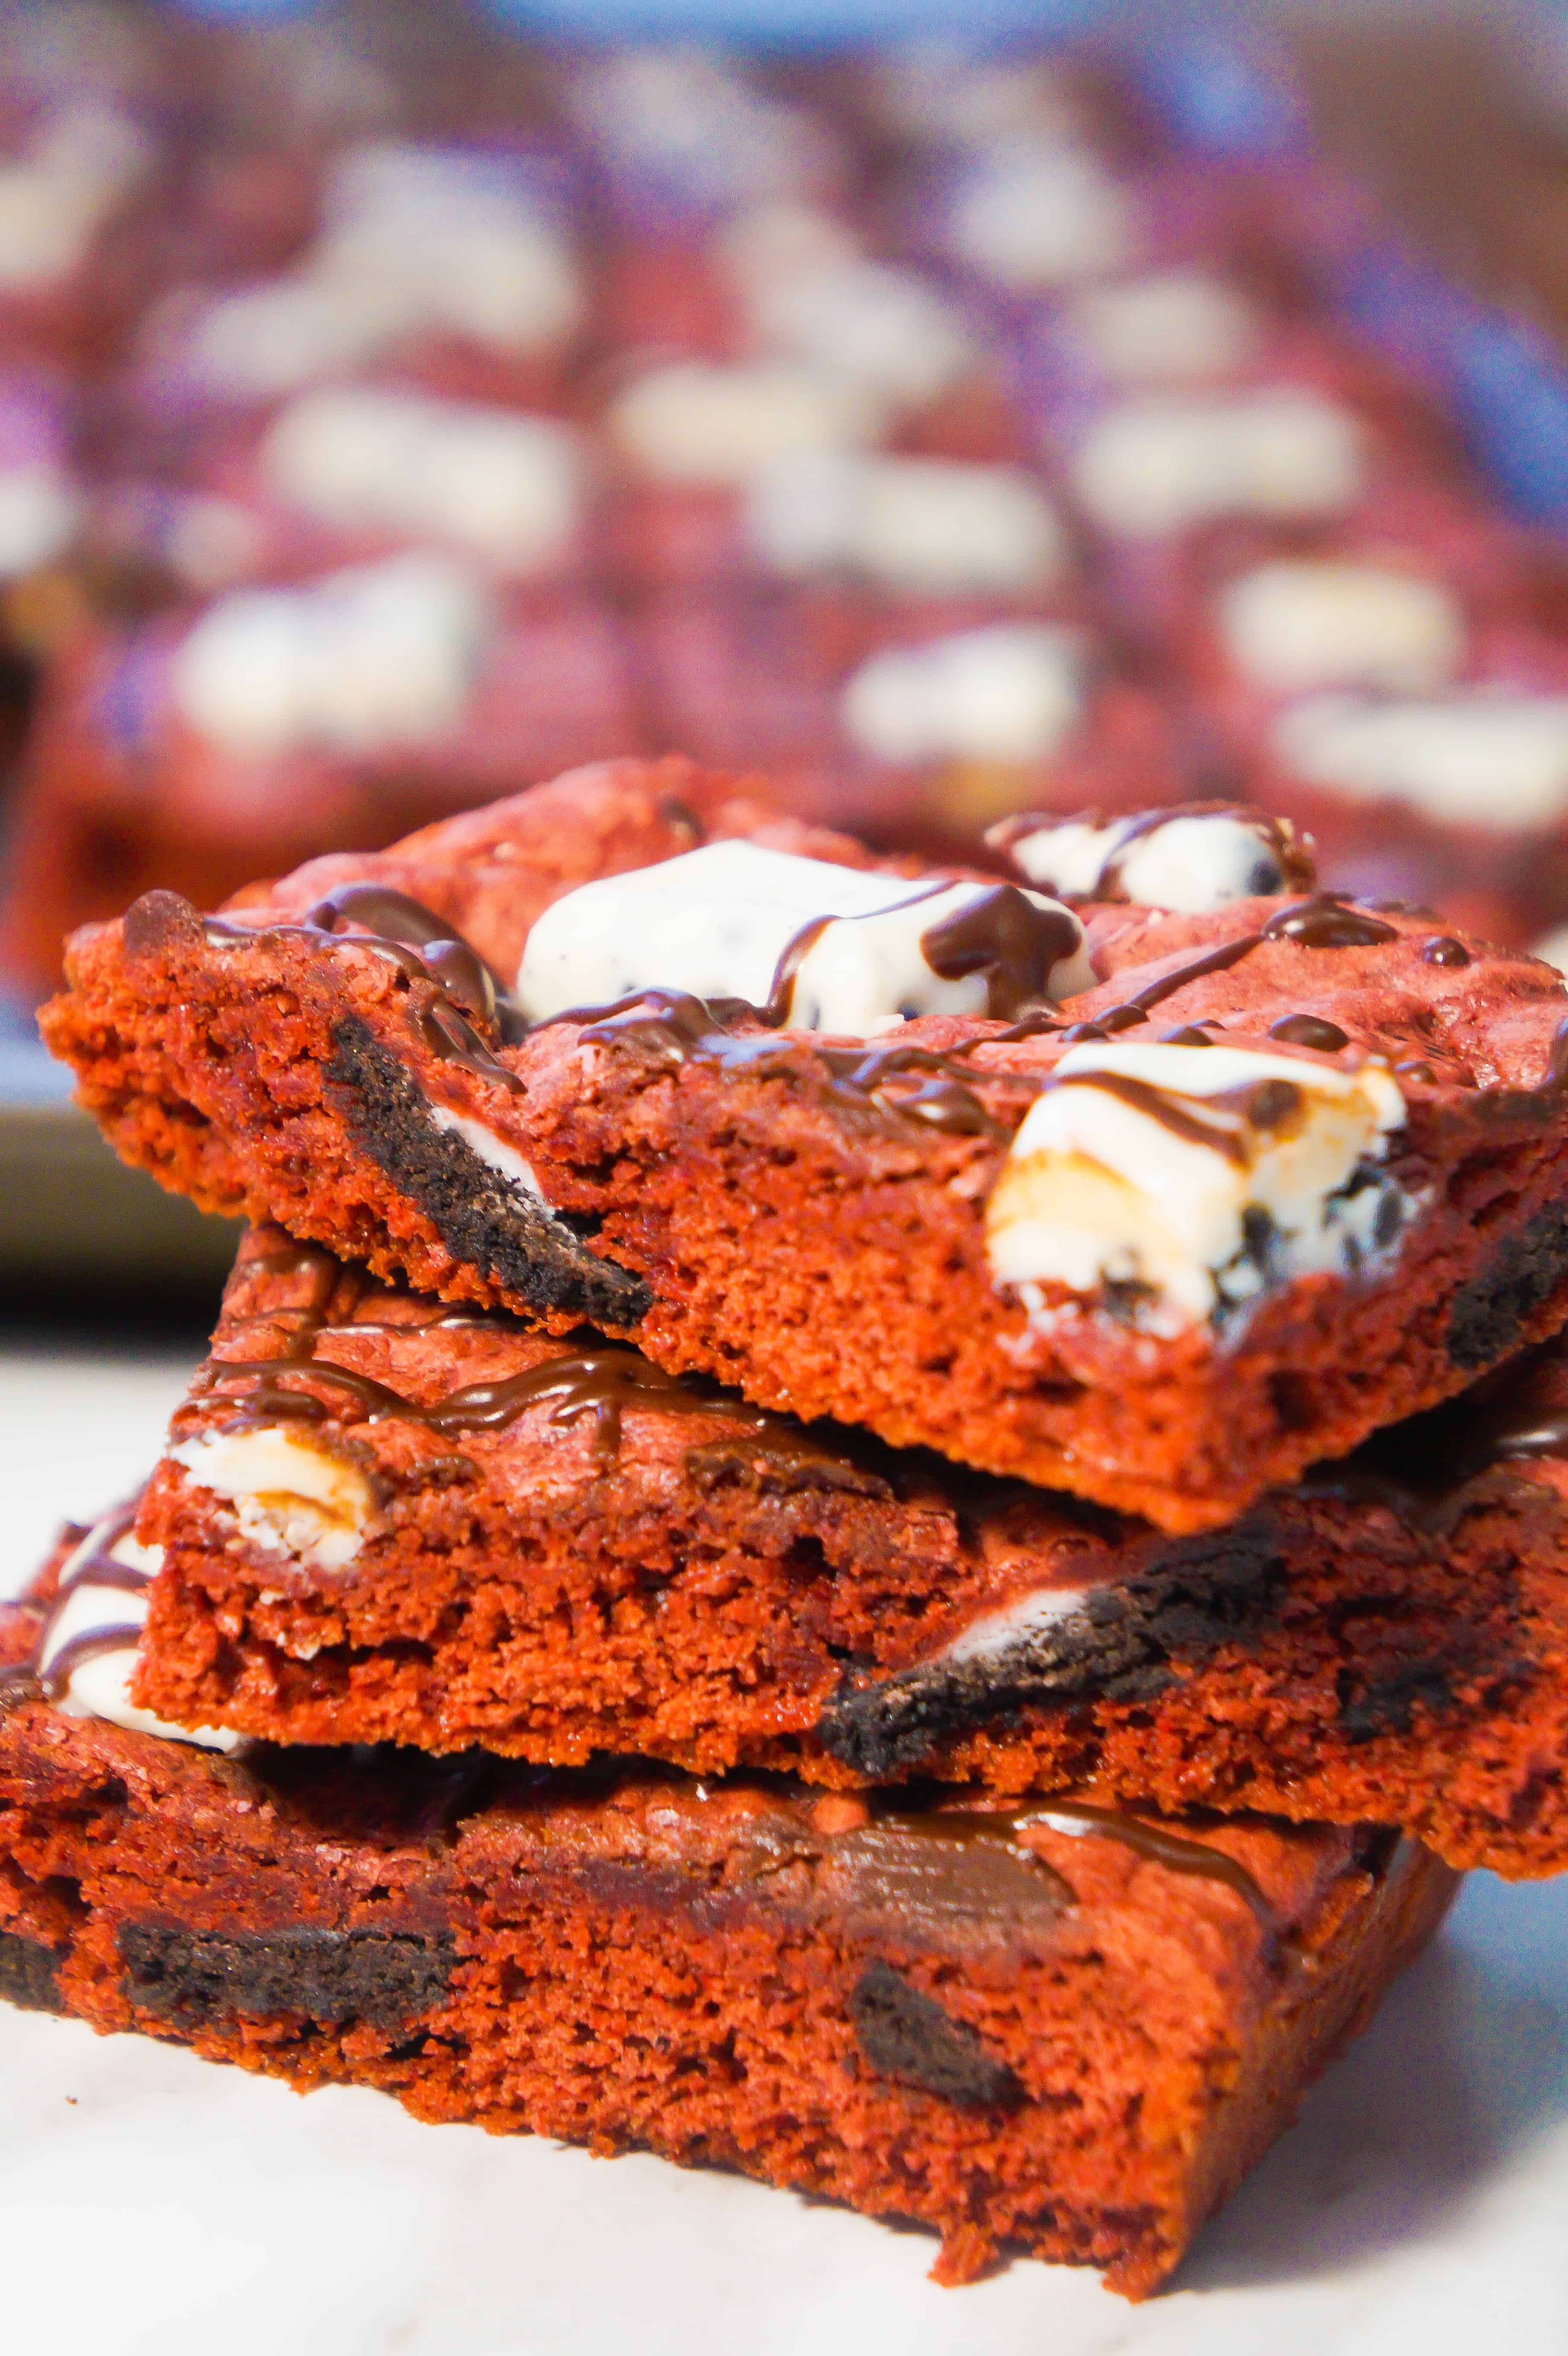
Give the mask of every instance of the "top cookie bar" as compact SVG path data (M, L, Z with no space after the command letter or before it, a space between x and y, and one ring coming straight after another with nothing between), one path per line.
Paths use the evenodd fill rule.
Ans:
M1360 907L1314 891L1300 846L1268 821L1216 807L1013 844L1019 883L876 869L858 846L780 821L755 792L670 762L608 764L412 837L385 854L317 862L208 917L167 893L77 937L45 1033L123 1154L210 1207L258 1215L448 1300L506 1306L560 1332L583 1320L631 1336L660 1365L719 1374L762 1405L837 1420L1138 1513L1176 1533L1223 1523L1271 1485L1445 1396L1568 1318L1568 1000L1553 970L1448 931L1430 913ZM1085 894L1077 915L1049 889Z

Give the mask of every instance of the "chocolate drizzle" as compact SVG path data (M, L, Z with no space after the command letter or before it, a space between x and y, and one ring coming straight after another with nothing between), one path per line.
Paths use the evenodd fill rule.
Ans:
M299 922L271 925L263 929L270 936L304 939L318 946L350 945L388 960L408 981L431 985L432 998L419 1011L419 1026L425 1047L439 1058L458 1063L486 1082L520 1093L523 1083L496 1055L484 1033L489 1031L501 1042L518 1036L528 1027L480 955L445 920L405 894L374 883L350 883L336 887L311 906ZM203 921L208 938L230 943L254 941L260 929L216 916Z
M1316 869L1307 841L1299 837L1291 822L1253 808L1220 798L1157 808L1123 819L1109 817L1095 808L1064 818L1032 811L1010 818L989 829L985 839L991 847L1010 851L1028 837L1073 825L1116 835L1090 891L1073 896L1106 903L1127 901L1124 865L1136 843L1174 821L1221 818L1256 833L1261 855L1253 883L1259 897L1279 890L1311 892L1317 883Z
M1075 1838L1100 1837L1115 1840L1142 1858L1176 1874L1216 1881L1241 1896L1266 1933L1275 1927L1275 1910L1253 1875L1228 1853L1116 1809L1054 1797L1040 1806L1023 1803L1016 1809L907 1811L892 1808L878 1814L873 1829L882 1833L895 1828L913 1838L962 1851L990 1850L1027 1861L1048 1880L1052 1893L1063 1905L1076 1903L1076 1895L1067 1879L1019 1837L1036 1825Z
M996 886L948 916L922 934L920 947L925 963L942 979L957 980L977 972L986 977L988 1017L1007 1022L1047 996L1051 969L1076 951L1083 938L1079 921L1061 906L1040 906L1026 892L1007 884Z
M1335 1053L1350 1045L1349 1037L1338 1024L1309 1013L1300 1013L1281 1017L1270 1026L1269 1036L1285 1043L1299 1045L1323 1053Z
M699 1378L674 1376L626 1345L601 1342L560 1351L508 1376L470 1384L422 1404L374 1378L316 1355L323 1335L375 1333L417 1336L438 1326L476 1326L505 1333L516 1330L506 1320L454 1312L425 1323L357 1321L352 1313L368 1281L315 1248L255 1255L244 1269L297 1272L313 1280L307 1301L293 1307L267 1307L256 1312L254 1323L288 1325L285 1347L263 1360L209 1356L201 1371L207 1385L194 1404L223 1404L229 1385L242 1384L238 1417L220 1428L240 1432L279 1422L408 1421L443 1436L503 1430L536 1407L549 1407L551 1424L566 1428L591 1420L595 1459L607 1465L617 1454L626 1408L675 1416L719 1418L741 1428L731 1439L688 1451L697 1477L710 1483L741 1465L724 1462L725 1452L743 1451L747 1465L784 1472L810 1468L824 1484L885 1494L887 1483L823 1444L792 1419L741 1401ZM315 1382L347 1396L357 1411L347 1419L313 1391L294 1386Z
M1275 1910L1253 1877L1241 1863L1223 1851L1114 1809L1055 1798L1043 1806L1015 1818L1019 1830L1037 1823L1073 1837L1100 1837L1115 1839L1144 1859L1174 1873L1218 1881L1243 1898L1266 1932L1275 1927Z
M51 1635L71 1597L83 1588L143 1595L152 1580L149 1571L116 1559L112 1550L133 1528L139 1500L137 1495L112 1509L90 1530L57 1590L28 1660L5 1675L5 1683L14 1687L13 1700L35 1692L56 1703L67 1696L74 1672L88 1661L108 1653L134 1648L142 1633L140 1621L111 1621L82 1630L59 1648L43 1667Z

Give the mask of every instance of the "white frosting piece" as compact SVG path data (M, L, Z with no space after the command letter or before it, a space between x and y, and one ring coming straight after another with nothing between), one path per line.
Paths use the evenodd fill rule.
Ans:
M1382 567L1329 561L1281 561L1264 565L1226 585L1216 603L1220 634L1232 660L1253 683L1272 693L1296 694L1329 687L1360 687L1417 693L1447 685L1464 663L1467 636L1464 616L1456 601L1436 583Z
M851 677L841 694L840 713L846 734L858 749L877 761L905 765L956 759L1024 765L1050 758L1080 719L1084 701L1084 648L1077 632L1050 626L996 624L909 648L891 648L870 657Z
M1238 375L1254 357L1261 338L1255 308L1237 287L1199 270L1185 267L1083 291L1072 297L1063 317L1066 335L1085 352L1097 373L1128 389L1211 381Z
M842 570L860 573L896 594L911 595L1029 594L1051 588L1066 570L1069 551L1060 520L1043 492L1020 468L950 461L822 453L797 455L763 469L752 487L747 509L747 535L759 559L771 567L796 577Z
M661 988L766 1005L782 954L809 923L829 918L795 970L787 1023L788 1027L866 1037L922 1013L983 1014L987 1001L986 978L978 972L952 981L935 975L921 953L922 935L993 887L965 883L933 892L928 883L843 868L735 841L715 843L656 865L585 884L548 907L529 934L517 976L516 995L530 1020L545 1021L571 1008L608 1004L644 989ZM1088 965L1077 950L1048 978L1054 997L1089 986ZM1030 894L1042 909L1056 904Z
M1024 294L1078 282L1121 268L1135 258L1138 239L1131 196L1085 151L1024 139L998 141L965 175L954 197L949 218L950 244L962 258L996 284L1012 293Z
M97 1717L123 1728L221 1751L233 1750L241 1738L229 1730L208 1727L185 1729L131 1704L128 1688L135 1660L137 1638L148 1613L144 1592L88 1582L71 1587L72 1579L101 1548L112 1560L152 1580L162 1565L162 1547L144 1547L127 1531L104 1548L103 1541L113 1522L107 1520L96 1526L60 1567L59 1586L67 1592L50 1618L39 1654L38 1669L45 1677L68 1645L80 1635L125 1629L126 1644L90 1655L73 1668L54 1705L73 1718Z
M1555 927L1531 944L1530 953L1554 967L1568 977L1568 925L1562 925Z
M800 266L752 279L749 305L753 331L762 344L803 364L842 378L895 410L918 408L933 401L975 365L977 348L957 309L912 273L869 261L840 259L815 269Z
M808 193L831 169L831 145L823 125L805 111L769 98L718 57L692 47L624 47L579 77L571 92L574 107L603 154L624 173L699 208L737 206Z
M459 1136L485 1164L514 1184L542 1201L547 1199L529 1162L481 1121L442 1106L431 1105L430 1117L438 1130Z
M562 562L571 551L581 519L585 470L582 442L573 429L555 420L398 391L345 387L304 393L273 424L261 448L262 476L278 498L343 530L393 534L459 549L511 575L535 575Z
M833 448L871 440L879 421L874 404L849 380L802 366L773 362L730 367L687 359L649 370L635 380L613 402L608 422L613 436L641 468L666 482L727 487L743 486L780 455Z
M541 217L503 157L475 151L382 142L354 149L335 166L325 199L327 229L313 266L334 287L377 286L400 310L404 329L445 329L516 354L549 349L578 330L585 315L586 296L575 259L554 226Z
M0 165L0 288L24 293L59 281L80 264L95 233L148 171L152 153L143 134L130 119L112 108L84 102L49 115L27 155Z
M167 1455L187 1472L194 1484L232 1503L241 1535L261 1550L293 1557L327 1569L340 1569L357 1556L374 1523L374 1501L368 1479L356 1465L308 1444L281 1427L239 1431L211 1431L170 1448Z
M216 295L195 313L187 330L187 360L193 372L216 391L234 399L264 400L295 392L317 380L366 363L396 335L404 319L403 308L384 281L374 279L343 284L303 271Z
M11 467L0 473L0 578L13 579L51 561L67 547L81 519L84 506L80 494L59 468L46 462Z
M1055 1068L1059 1080L1104 1073L1158 1093L1148 1110L1095 1085L1049 1085L1025 1117L987 1209L987 1251L996 1280L1019 1288L1032 1312L1041 1313L1038 1288L1048 1281L1093 1297L1108 1284L1148 1289L1133 1305L1136 1323L1152 1332L1170 1333L1312 1271L1351 1271L1392 1246L1412 1205L1391 1182L1367 1173L1405 1119L1403 1095L1390 1074L1371 1065L1353 1073L1296 1058L1234 1048L1108 1043L1073 1046ZM1258 1091L1266 1106L1270 1083L1287 1083L1297 1099L1275 1124L1253 1122L1242 1092ZM1238 1147L1241 1156L1177 1133L1157 1117L1161 1099L1184 1119L1211 1123L1217 1139ZM1261 1248L1248 1248L1261 1214L1267 1221Z
M412 554L347 571L304 589L236 590L209 607L176 650L170 669L174 705L196 731L243 757L261 757L314 744L349 755L433 739L462 721L495 619L483 586L445 558Z
M1079 495L1095 520L1111 531L1139 536L1162 535L1229 515L1276 518L1330 516L1348 509L1361 491L1364 472L1361 428L1349 412L1315 393L1279 389L1213 400L1152 396L1128 400L1112 408L1087 430L1072 469Z
M1300 778L1356 798L1401 800L1438 819L1502 828L1547 825L1568 809L1568 695L1538 695L1479 688L1433 700L1378 701L1328 696L1313 699L1282 714L1275 727L1275 751Z
M1161 823L1138 835L1139 818L1130 817L1100 826L1086 819L1050 823L1008 842L1016 864L1030 882L1071 900L1099 898L1108 880L1115 895L1136 904L1182 913L1205 913L1241 898L1276 893L1286 887L1275 823L1254 814L1215 811L1188 816L1176 809Z
M283 276L216 296L199 308L189 328L189 362L215 387L236 397L266 398L299 390L322 377L363 364L392 340L425 333L458 334L512 355L548 350L575 333L584 316L585 296L576 261L553 226L539 218L503 159L474 152L385 142L354 148L336 165L324 202L327 227L303 263Z
M1031 1640L1050 1631L1080 1612L1086 1598L1086 1590L1051 1588L1027 1594L1000 1610L976 1621L929 1665L959 1665L973 1661L997 1662L1014 1653L1026 1650Z
M886 119L906 137L926 145L974 149L988 147L1006 136L1029 136L1039 147L1072 145L1085 135L1083 108L1051 59L975 59L959 42L933 38L874 59L874 89Z

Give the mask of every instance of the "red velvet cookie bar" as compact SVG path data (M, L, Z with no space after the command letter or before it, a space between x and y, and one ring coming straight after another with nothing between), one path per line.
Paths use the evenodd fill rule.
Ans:
M935 876L880 884L879 932L812 912L801 894L866 910L869 879L719 843L667 863L695 839L691 820L656 818L665 772L623 766L567 780L375 856L309 868L213 921L167 894L72 944L69 988L44 1021L120 1151L214 1207L248 1210L444 1297L631 1333L658 1364L718 1373L759 1404L867 1426L883 1437L1143 1514L1172 1531L1217 1526L1303 1468L1461 1388L1568 1314L1568 1117L1555 1046L1568 1001L1551 969L1448 935L1434 919L1285 894L1180 915L1125 906L1091 924L1095 986L1051 1002L1083 976L1078 924L1055 903ZM493 1014L473 955L426 947L460 931L506 977L528 945L527 998ZM591 876L648 871L572 899L530 937L540 910ZM828 969L860 980L806 991L806 1030L770 1027ZM948 916L926 919L912 894L942 889ZM899 1020L900 1006L992 1008ZM397 934L362 947L339 924ZM349 894L367 882L424 904ZM1222 871L1200 858L1200 899Z
M230 1725L279 1742L390 1741L443 1752L472 1746L561 1766L602 1751L662 1759L699 1773L767 1767L840 1787L933 1775L1016 1794L1087 1779L1119 1797L1402 1826L1456 1865L1539 1876L1568 1866L1568 1376L1562 1347L1265 1500L1225 1530L1171 1541L1144 1524L764 1411L593 1337L552 1342L501 1315L469 1315L375 1283L272 1227L243 1246L209 1358L176 1419L137 1526L161 1556L133 1690L166 1721ZM107 1591L97 1605L115 1622L124 1597Z
M115 2030L135 2029L309 2088L336 2079L386 2090L419 2116L711 2163L941 2233L940 2279L968 2281L1010 2251L1106 2268L1109 2286L1136 2298L1154 2289L1444 1914L1456 1879L1418 1846L1380 1834L1125 1815L1068 1797L1030 1811L925 1794L916 1810L807 1794L779 1781L697 1784L644 1771L558 1777L485 1761L247 1748L230 1759L51 1707L22 1667L0 1707L0 1993ZM37 1609L0 1606L0 1659L24 1660L37 1643Z
M309 856L394 839L411 828L546 776L590 754L642 749L633 659L619 617L581 596L545 596L501 606L465 568L411 555L286 589L237 592L197 614L176 610L147 622L82 629L48 668L23 764L0 916L0 966L40 991L59 979L60 937L80 921L112 915L140 891L161 885L214 905L254 874L284 872Z

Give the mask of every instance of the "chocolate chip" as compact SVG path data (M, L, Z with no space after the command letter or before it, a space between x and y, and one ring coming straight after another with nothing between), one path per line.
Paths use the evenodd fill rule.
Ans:
M1025 2099L1024 2089L1011 2067L987 2053L976 2031L969 2024L954 2019L933 1998L915 1987L880 1958L871 1963L862 1973L849 1998L849 2010L859 2049L876 2075L919 2088L944 2100L965 2107L1018 2107Z

